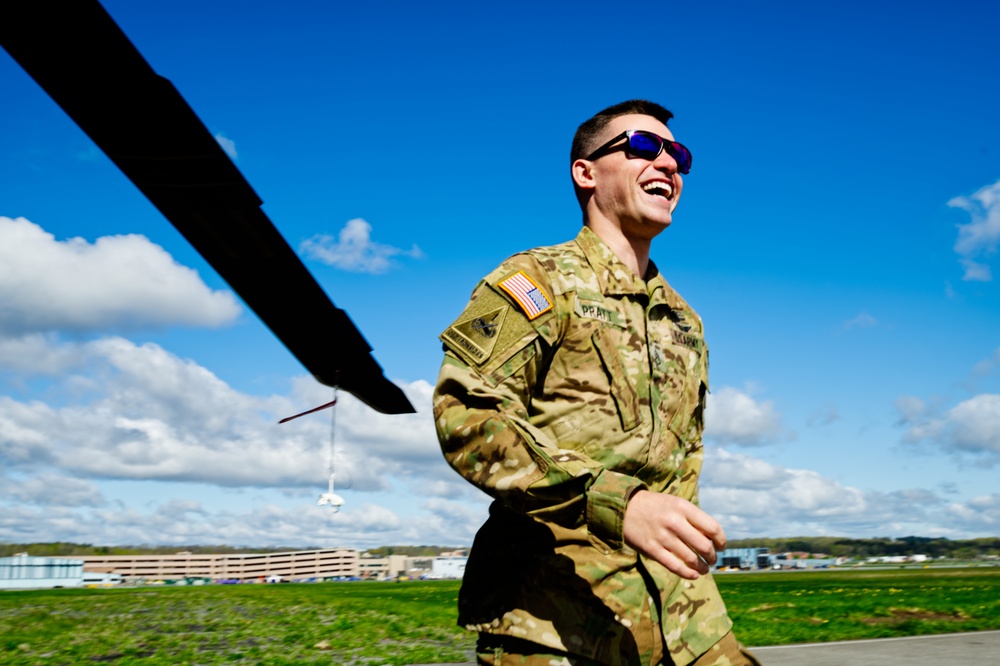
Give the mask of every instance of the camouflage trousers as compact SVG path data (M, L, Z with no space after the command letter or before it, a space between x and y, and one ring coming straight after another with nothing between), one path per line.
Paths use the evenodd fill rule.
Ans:
M477 664L488 666L605 666L598 662L576 655L554 651L534 643L511 637L482 633L477 644ZM714 646L689 666L761 666L760 662L730 632ZM671 666L669 659L650 666Z

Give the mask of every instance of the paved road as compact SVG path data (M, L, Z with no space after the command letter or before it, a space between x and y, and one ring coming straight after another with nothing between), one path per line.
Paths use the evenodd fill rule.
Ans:
M1000 666L1000 630L940 635L822 643L752 648L764 666L863 666L871 664L882 666L954 666L959 665Z
M751 648L765 666L966 666L1000 666L1000 631L983 631L940 635L778 646ZM411 666L476 666L472 663L460 664L428 664Z

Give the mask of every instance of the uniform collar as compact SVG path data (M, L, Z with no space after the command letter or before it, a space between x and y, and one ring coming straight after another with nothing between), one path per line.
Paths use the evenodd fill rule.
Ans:
M603 293L607 295L618 294L638 294L651 296L656 301L657 291L661 294L659 298L663 298L663 287L667 292L671 291L654 263L650 260L646 275L646 281L640 278L628 267L618 257L589 227L584 226L575 239L595 272Z

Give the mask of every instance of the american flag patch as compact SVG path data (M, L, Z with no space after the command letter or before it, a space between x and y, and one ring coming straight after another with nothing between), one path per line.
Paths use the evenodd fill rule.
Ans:
M522 309L530 320L551 309L553 305L539 287L523 272L519 271L513 275L499 282L498 286L511 296Z

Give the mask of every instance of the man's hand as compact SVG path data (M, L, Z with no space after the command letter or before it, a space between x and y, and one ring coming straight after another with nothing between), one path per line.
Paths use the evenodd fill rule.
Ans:
M726 545L725 533L717 521L692 503L679 497L642 490L635 493L630 499L626 507L623 528L625 542L635 550L658 562L672 572L684 578L694 580L701 574L709 574L709 566L717 562L716 551L724 550Z

